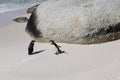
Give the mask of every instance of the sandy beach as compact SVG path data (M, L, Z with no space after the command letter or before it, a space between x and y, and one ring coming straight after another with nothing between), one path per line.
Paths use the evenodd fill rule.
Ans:
M30 37L25 31L26 23L17 23L12 21L12 18L7 17L7 15L5 14L10 14L12 13L5 13L3 18L5 19L0 21L0 27L0 75L0 80L120 80L120 40L118 40L106 43L99 44L85 45L78 45L70 44L58 43L62 48L62 50L64 50L69 54L64 54L56 55L54 54L56 50L54 46L49 43L35 43L35 51L46 50L38 54L32 55L28 55L27 49L29 44L32 39ZM12 17L26 16L27 14L24 13L24 12L20 14L20 13L16 16L15 12ZM8 19L10 20L6 19L6 18L10 18Z

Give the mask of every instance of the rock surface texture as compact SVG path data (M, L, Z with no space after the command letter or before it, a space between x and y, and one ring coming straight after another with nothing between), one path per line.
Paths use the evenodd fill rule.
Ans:
M93 44L106 42L116 40L120 38L120 0L83 0L85 1L79 0L50 0L45 2L44 2L40 5L37 8L32 14L28 21L26 29L26 33L27 31L33 39L40 42L50 42L48 41L53 40L56 42L66 43L79 44Z

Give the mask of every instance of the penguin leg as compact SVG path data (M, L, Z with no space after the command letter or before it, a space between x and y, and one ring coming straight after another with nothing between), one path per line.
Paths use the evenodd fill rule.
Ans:
M55 54L58 55L66 52L61 50L60 49L61 46L57 45L53 40L50 40L51 44L55 46L57 49L57 50Z

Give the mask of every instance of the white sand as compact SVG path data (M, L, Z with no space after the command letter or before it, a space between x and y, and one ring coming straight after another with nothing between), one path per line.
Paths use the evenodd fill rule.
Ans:
M27 54L27 49L28 45L31 40L31 39L27 33L25 33L24 28L25 30L26 23L17 23L13 22L9 24L6 24L6 26L1 26L0 29L0 80L120 80L120 40L115 41L102 44L90 45L82 45L64 44L60 44L58 45L62 46L62 50L64 50L69 53L67 54L55 55L55 50L54 46L50 44L38 43L35 44L35 51L43 50L47 50L43 52L35 55L31 55L31 56Z

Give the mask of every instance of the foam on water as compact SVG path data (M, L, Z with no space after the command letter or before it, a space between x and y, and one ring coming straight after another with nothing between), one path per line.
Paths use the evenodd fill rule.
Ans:
M34 5L39 4L44 1L47 1L45 0L0 0L0 13L2 13L10 11L22 9L27 8Z

